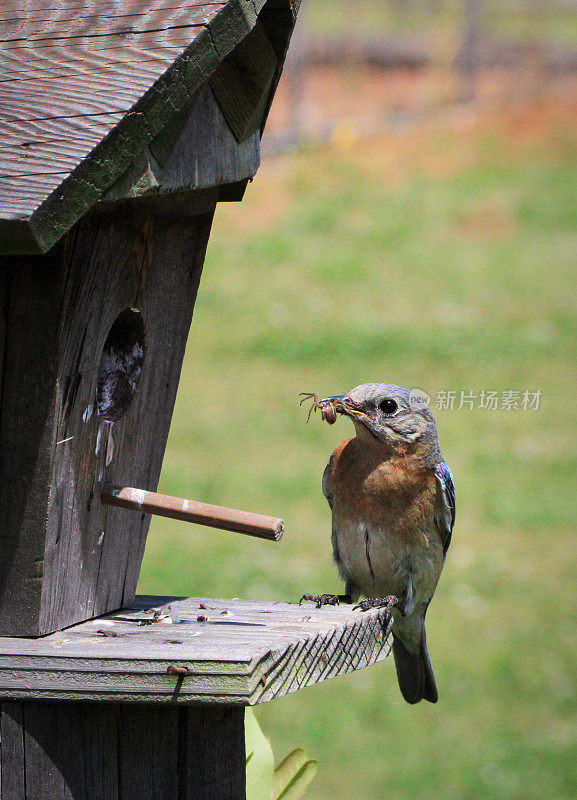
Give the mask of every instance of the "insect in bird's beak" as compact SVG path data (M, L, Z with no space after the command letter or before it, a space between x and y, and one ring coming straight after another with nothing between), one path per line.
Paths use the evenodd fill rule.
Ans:
M352 417L359 416L368 416L361 411L355 408L348 396L331 396L319 400L316 394L302 392L300 404L308 400L312 401L307 418L308 423L312 411L321 410L321 418L329 424L334 424L339 413Z
M309 400L312 401L307 417L307 423L310 419L311 413L320 409L322 419L327 421L329 424L333 424L336 420L336 410L332 402L332 398L326 398L320 401L315 393L307 393L303 392L299 395L301 398L300 405Z

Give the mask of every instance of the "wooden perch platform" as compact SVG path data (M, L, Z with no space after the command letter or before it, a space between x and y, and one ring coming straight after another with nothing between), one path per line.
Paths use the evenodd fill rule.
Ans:
M312 605L197 598L180 599L138 596L131 607L38 639L0 638L0 699L55 700L237 705L255 705L385 659L390 650L382 610L353 611L351 606L316 608Z
M383 660L390 651L382 610L355 611L349 606L315 608L309 605L193 598L138 597L130 607L38 639L0 638L0 797L4 800L238 800L245 800L244 706L258 704Z

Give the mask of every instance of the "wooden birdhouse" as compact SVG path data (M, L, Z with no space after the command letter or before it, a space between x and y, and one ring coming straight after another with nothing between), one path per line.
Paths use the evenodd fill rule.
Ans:
M2 377L0 442L0 635L40 636L124 605L134 597L150 517L105 506L99 499L105 483L156 489L213 214L217 201L239 200L258 167L260 136L280 73L297 12L294 0L241 0L174 3L169 1L100 3L95 0L40 0L29 8L15 1L2 6L0 25L3 82L0 91L0 210Z
M109 0L7 0L0 11L0 340L0 798L9 800L244 800L243 708L383 659L389 648L380 611L356 612L342 608L304 609L295 604L134 597L151 511L187 519L203 516L213 525L277 539L282 522L155 495L214 209L217 202L239 200L258 168L260 138L295 21L299 0Z

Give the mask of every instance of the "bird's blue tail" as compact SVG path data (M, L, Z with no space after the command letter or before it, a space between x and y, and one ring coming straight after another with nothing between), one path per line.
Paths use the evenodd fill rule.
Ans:
M425 629L423 625L419 652L411 652L406 648L401 639L393 634L393 651L399 686L404 699L411 704L417 703L424 699L435 704L439 698L435 679L427 647Z

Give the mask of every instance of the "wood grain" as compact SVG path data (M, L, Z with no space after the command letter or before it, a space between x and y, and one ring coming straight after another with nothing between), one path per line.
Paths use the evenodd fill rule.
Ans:
M309 605L200 598L184 599L141 597L129 608L39 639L0 638L0 697L15 699L88 700L128 702L254 705L380 661L388 655L390 649L382 610L353 611L351 606L315 608ZM166 674L170 665L187 668L186 676ZM160 612L159 622L154 622L153 610Z
M29 702L0 702L0 797L4 800L217 800L245 800L244 712L242 708L207 708L106 704L79 702Z
M181 209L171 216L170 209L157 210L140 201L86 216L48 256L26 256L12 261L6 308L3 384L0 402L0 583L0 632L11 635L39 635L124 605L134 594L149 523L148 516L102 506L97 498L105 481L156 487L160 470L215 202L208 213L191 216ZM88 409L95 406L98 374L104 343L115 318L126 308L139 308L145 325L146 356L136 398L123 418L110 427Z
M241 144L237 143L215 99L210 86L206 84L197 91L189 108L175 117L143 151L141 155L131 166L109 189L103 197L104 202L125 198L211 188L236 183L254 176L260 163L260 137L257 131Z
M96 706L89 711L80 704L33 703L24 705L22 717L23 724L25 784L26 790L23 798L34 797L57 798L61 800L113 800L116 794L117 772L115 761L110 755L110 743L115 741L116 727L115 710L102 705ZM12 764L3 760L3 771L10 771Z
M25 769L25 755L23 721L24 710L21 702L2 702L0 706L0 797L4 800L22 800L26 796Z
M211 79L210 84L223 113L238 142L242 142L259 129L265 106L278 62L274 49L263 25L257 20L253 29L218 66Z
M119 795L122 800L141 800L145 798L158 798L158 800L176 799L179 769L179 739L181 735L179 731L179 709L138 704L140 705L118 707L118 780Z
M0 57L2 64L0 123L7 133L0 148L0 218L14 224L0 227L0 252L32 252L48 250L85 212L101 200L142 155L144 150L178 115L191 109L197 90L208 81L221 62L251 32L264 5L263 0L235 0L200 3L151 0L145 8L134 0L125 0L112 4L98 1L53 4L48 0L28 4L4 4L0 18ZM270 16L265 26L275 49L280 51L290 32L283 17L283 30L275 32L275 18ZM269 97L261 100L243 129L243 136L251 133L271 98L272 90L263 91ZM277 65L272 83L276 86L281 64ZM250 74L244 91L252 94ZM191 188L171 185L170 191ZM288 0L283 0L285 8L292 8Z
M183 709L180 746L181 779L185 787L182 800L246 800L246 762L244 736L244 709L226 707L206 708Z
M49 79L49 86L39 79L21 80L2 85L2 105L0 111L0 122L23 122L74 116L79 116L70 113L72 107L76 106L76 110L80 110L78 104L78 90L79 80L76 75ZM82 76L82 85L88 94L82 100L82 116L101 115L113 113L126 113L134 103L136 98L145 93L158 77L158 69L157 62L147 61L139 65L138 74L126 75L120 67L104 69L96 73L92 73ZM5 168L0 165L0 177L5 174ZM114 84L114 91L109 90Z
M99 499L103 504L132 510L141 513L153 514L183 521L204 525L223 530L237 532L275 542L281 540L284 530L284 524L282 519L205 503L148 491L139 488L104 485Z
M210 2L186 3L160 2L134 5L131 9L127 3L116 4L92 3L85 13L75 13L73 9L54 8L52 2L48 2L45 9L34 10L25 8L14 15L3 15L0 19L0 41L4 49L55 47L71 40L101 38L132 37L144 32L153 32L205 23L214 14L214 7L221 8L226 2Z

